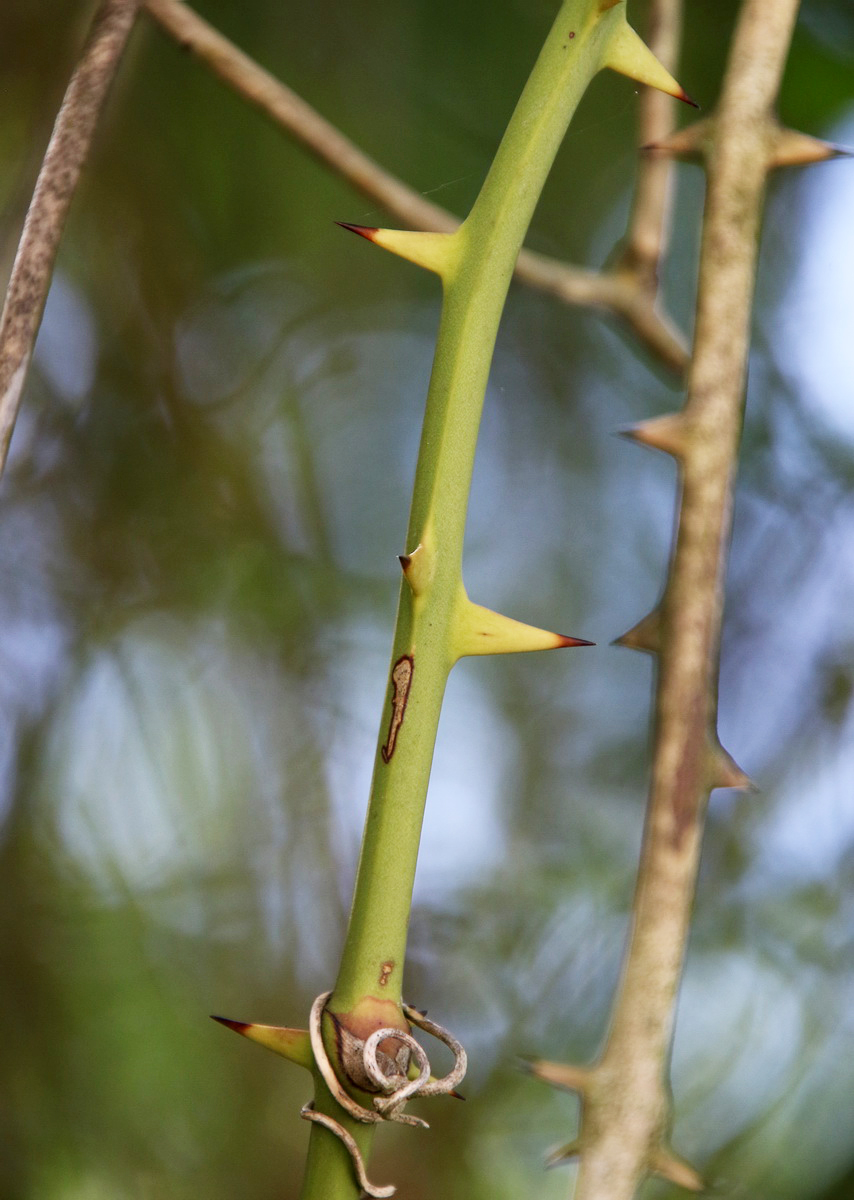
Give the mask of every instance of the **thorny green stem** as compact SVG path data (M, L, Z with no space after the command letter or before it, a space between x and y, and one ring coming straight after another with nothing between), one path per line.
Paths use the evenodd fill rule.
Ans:
M432 578L427 593L417 602L405 580L401 587L392 661L412 652L415 666L404 722L393 759L386 764L378 751L349 931L331 1008L344 1010L377 988L384 962L396 964L386 983L386 996L400 997L401 971L420 828L443 690L453 661L453 629L461 570L464 527L480 416L500 318L516 257L544 182L570 118L591 77L598 71L610 26L607 16L594 24L588 20L595 0L567 0L526 86L476 204L455 239L455 263L447 280L415 481L406 550L410 553L423 544L432 559ZM566 29L578 30L576 38L567 43ZM390 710L393 692L390 685L385 712Z
M64 97L38 177L15 258L0 321L0 475L4 468L47 296L63 227L112 81L134 23L140 0L104 0L94 17L89 36Z
M159 25L226 83L373 202L379 204L396 219L413 229L453 232L460 223L454 214L430 201L378 164L323 116L179 0L144 0L144 8ZM516 279L569 305L591 307L615 313L669 369L680 372L686 367L687 354L682 333L654 310L648 291L637 286L632 272L601 272L571 265L524 248L519 254L515 269ZM649 175L661 176L668 168L655 165ZM667 56L658 55L667 66Z
M389 715L395 712L395 684L389 683L348 932L338 977L327 1011L349 1021L373 1002L400 1007L403 963L420 832L443 691L453 662L462 588L461 568L465 519L480 416L498 327L514 265L541 190L570 118L591 78L602 67L610 36L625 18L622 4L599 14L598 0L566 0L533 70L472 212L459 231L448 237L442 313L420 447L406 547L411 555L421 546L421 582L416 596L406 579L402 582L391 666L409 658L413 671L393 751L386 760L382 750L390 745ZM353 1172L341 1145L324 1129L313 1127L303 1200L342 1200L354 1196ZM371 1131L344 1120L339 1109L335 1114L366 1150ZM330 1112L331 1096L318 1087L317 1110Z
M715 731L724 570L731 525L732 492L743 412L749 332L761 212L770 152L777 127L772 112L798 9L797 0L746 0L740 15L715 121L715 132L708 159L708 186L702 244L694 355L689 374L688 398L682 417L682 495L676 545L663 602L652 783L633 914L632 935L604 1054L583 1090L583 1119L576 1200L629 1200L647 1170L663 1167L674 1179L674 1161L668 1162L665 1142L670 1115L667 1075L676 1000L694 896L708 792L722 780L715 773L720 754Z

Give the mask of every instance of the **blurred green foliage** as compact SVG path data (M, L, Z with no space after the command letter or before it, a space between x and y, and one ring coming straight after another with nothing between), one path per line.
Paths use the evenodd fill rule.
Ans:
M141 17L71 216L2 495L0 530L0 854L3 884L0 908L0 1200L216 1200L296 1196L308 1127L296 1118L311 1086L296 1070L208 1023L207 1014L303 1025L312 997L332 984L346 915L383 692L408 499L438 306L435 281L336 230L333 219L380 224L384 218L227 91ZM463 662L452 679L437 752L407 965L407 996L464 1037L472 1063L466 1105L434 1104L431 1133L383 1130L373 1173L409 1199L566 1197L571 1169L542 1174L543 1151L571 1136L576 1104L520 1074L515 1055L589 1058L600 1040L623 943L643 814L651 669L645 658L606 646L652 604L664 573L676 483L669 464L610 437L616 427L677 403L678 386L607 319L514 288L499 340L469 521L466 580L476 600L523 619L598 640L591 653ZM854 428L843 406L854 240L821 241L833 202L851 212L854 164L844 161L775 179L769 199L725 636L721 723L725 742L763 787L758 797L715 794L674 1056L675 1143L732 1197L852 1196L854 1053L852 623ZM462 214L473 199L553 11L548 2L209 3L202 12L410 184ZM92 6L68 0L7 0L0 10L0 252L9 266L36 169ZM603 75L583 102L535 220L530 244L584 264L601 265L622 233L635 162L633 86ZM854 143L854 48L848 0L806 3L780 104L787 122ZM714 103L736 7L732 0L689 4L681 79L708 111ZM670 309L688 329L702 197L699 172L679 167L673 247L663 281ZM804 264L828 260L817 287Z

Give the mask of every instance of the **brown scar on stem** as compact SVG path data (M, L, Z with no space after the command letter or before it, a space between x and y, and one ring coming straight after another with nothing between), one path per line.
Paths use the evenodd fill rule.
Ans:
M391 674L391 678L393 687L391 720L386 744L381 749L382 760L388 765L394 752L399 731L402 725L411 687L414 665L412 656L404 655L395 663Z
M384 987L386 986L395 966L394 960L387 960L381 964L381 969L378 982L380 987Z

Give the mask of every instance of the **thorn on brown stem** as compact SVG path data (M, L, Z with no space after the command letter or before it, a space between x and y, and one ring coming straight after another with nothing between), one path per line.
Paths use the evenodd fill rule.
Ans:
M679 459L685 456L688 439L688 430L684 413L668 413L662 416L645 420L635 425L618 431L619 436L638 443L661 451Z
M705 1184L702 1178L694 1168L664 1147L661 1147L651 1155L650 1168L654 1173L684 1189L696 1192L705 1191Z
M781 128L778 132L775 145L771 151L769 159L769 167L773 169L784 167L811 165L841 157L852 156L852 150L811 136L789 128Z
M522 1069L554 1087L579 1093L585 1092L589 1085L591 1073L590 1069L538 1059L523 1058L518 1060Z
M564 1164L581 1155L581 1145L580 1140L576 1139L548 1153L545 1163L546 1169L550 1169Z
M613 645L654 654L659 653L661 648L661 611L656 607L625 633L613 641Z
M700 162L704 159L705 148L713 132L713 118L703 118L673 132L666 137L646 144L640 148L644 151L657 153L692 162Z

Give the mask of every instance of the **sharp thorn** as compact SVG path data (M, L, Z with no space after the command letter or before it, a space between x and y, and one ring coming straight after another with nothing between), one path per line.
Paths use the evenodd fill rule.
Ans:
M211 1014L211 1019L240 1034L245 1035L247 1030L251 1027L248 1023L240 1022L220 1016Z
M706 146L712 130L712 119L704 118L674 132L657 142L647 144L642 147L643 151L660 153L688 161L702 161L705 156Z
M456 257L457 242L454 234L441 232L400 230L361 226L344 222L336 222L339 226L363 237L382 248L444 277L453 267Z
M612 644L647 653L659 653L661 646L661 617L659 607L649 613L625 633L614 640Z
M654 87L694 107L699 107L665 68L627 22L623 20L613 31L605 54L604 65L643 84Z
M335 224L344 229L352 232L372 242L375 240L375 236L379 231L377 227L368 227L344 222L336 221Z
M308 1032L303 1030L235 1021L219 1016L212 1016L212 1019L252 1041L298 1064L311 1069L314 1061Z
M759 791L756 785L752 780L735 761L731 755L715 740L711 752L711 788L733 788L754 791Z
M785 167L811 165L841 157L850 157L854 151L788 128L780 128L775 143L770 153L768 165L771 170Z
M577 1139L574 1140L550 1152L547 1156L545 1162L546 1169L550 1169L556 1167L573 1159L581 1156L581 1142Z
M423 595L428 589L432 579L435 560L423 542L419 544L411 553L398 556L404 576L409 584L412 591L415 596Z
M457 612L453 641L455 658L473 655L481 655L526 652L594 645L589 641L547 631L522 623L471 602L463 591Z
M705 1184L702 1178L694 1168L665 1148L660 1147L651 1156L649 1165L653 1173L681 1187L691 1191L698 1192L705 1190Z
M679 459L683 458L686 452L688 442L685 418L682 413L670 413L659 417L649 419L627 428L617 431L619 435L627 439L659 450Z
M524 1070L552 1086L565 1090L582 1093L586 1090L591 1073L589 1069L537 1059L523 1059L520 1062Z

